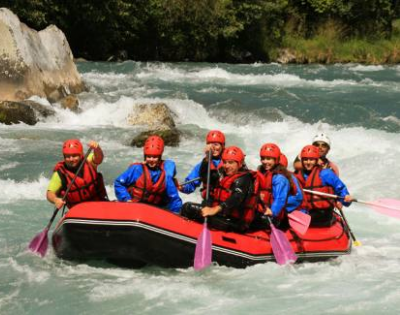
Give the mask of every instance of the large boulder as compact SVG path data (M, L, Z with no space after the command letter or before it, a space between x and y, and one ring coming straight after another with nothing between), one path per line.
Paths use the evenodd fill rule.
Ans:
M135 107L135 112L129 115L127 120L129 124L145 128L146 130L138 135L131 141L131 145L139 147L143 146L144 142L149 135L158 135L163 138L165 145L174 146L178 146L180 141L180 133L176 127L173 117L174 115L165 103L155 103L153 104L141 104Z
M66 38L62 31L52 25L41 31L37 32L19 21L18 17L9 10L5 8L0 8L0 100L19 101L28 98L33 95L37 95L48 99L53 102L57 101L71 93L79 93L85 90L86 88L81 78L73 61L73 56Z
M47 106L42 105L33 101L26 100L26 101L17 102L7 101L0 101L0 122L7 125L16 124L22 122L29 125L35 125L40 119L40 117L47 117L55 114L54 110Z
M128 124L139 126L142 126L149 129L167 130L175 128L175 124L172 111L168 107L165 103L154 103L152 104L142 104L138 105L134 108L134 112L129 115L127 119Z

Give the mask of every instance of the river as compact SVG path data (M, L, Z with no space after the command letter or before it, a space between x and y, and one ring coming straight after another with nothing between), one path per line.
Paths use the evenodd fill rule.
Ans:
M225 132L228 145L238 145L245 151L247 164L254 169L259 163L258 152L263 143L276 142L291 161L316 133L325 132L332 140L330 158L339 166L341 177L353 195L360 199L372 201L381 198L400 199L400 169L398 164L400 149L400 66L324 65L292 65L264 64L238 65L198 63L145 63L129 61L121 63L79 62L78 69L91 91L79 95L83 112L78 114L56 107L56 114L33 126L24 125L0 126L0 314L290 314L397 314L400 307L400 221L380 214L368 207L355 203L345 210L353 232L363 245L354 248L351 255L327 262L298 264L284 267L269 263L242 269L213 266L201 272L190 269L166 269L150 267L139 270L122 269L103 263L82 263L62 261L50 250L43 259L26 251L29 241L45 227L54 209L45 199L46 188L55 163L61 159L61 143L68 138L80 138L85 144L93 139L99 141L106 157L100 169L104 175L109 196L114 199L113 180L133 162L143 159L142 150L130 147L129 142L142 129L127 125L127 117L139 103L165 102L174 113L177 126L183 133L182 142L178 148L167 147L164 156L177 161L178 179L182 180L201 158L206 133L211 129L219 129ZM182 196L185 201L199 199L198 195ZM33 97L37 101L50 106L45 100Z

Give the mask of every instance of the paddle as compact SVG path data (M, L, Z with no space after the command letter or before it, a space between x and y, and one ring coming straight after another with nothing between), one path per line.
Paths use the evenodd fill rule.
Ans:
M311 216L307 214L297 210L295 210L288 214L289 224L293 230L297 233L301 235L304 235L307 231L309 227L311 220Z
M349 225L347 220L343 212L339 207L338 209L343 220L346 226L346 227L350 234L353 241L353 245L356 246L361 246L362 244L361 242L357 240ZM343 199L343 197L327 193L326 193L315 191L304 189L302 190L307 193L308 193L322 196L330 198L339 199ZM357 200L352 200L355 201Z
M197 181L201 179L201 177L197 177L197 178L192 179L185 182L181 184L178 184L182 186L183 186L193 182Z
M295 262L298 258L293 249L284 232L276 228L273 224L271 219L268 215L267 217L271 227L270 241L273 253L277 263L280 265L290 264Z
M263 215L266 216L270 225L271 231L270 238L270 242L275 259L277 263L281 265L293 263L297 260L297 256L294 251L284 232L276 228L275 228L270 217L271 216ZM266 211L267 207L263 200L259 197L259 201L264 209Z
M382 214L383 214L396 218L400 219L400 200L392 199L380 199L373 201L365 201L358 199L353 199L353 201L362 204L370 206L376 211ZM323 196L336 199L342 199L344 198L336 195L320 192L313 191L304 189L305 192Z
M207 267L211 264L212 258L212 243L211 234L207 226L207 217L205 217L202 231L197 241L195 250L194 265L194 270L199 270L203 269ZM209 200L210 186L211 159L211 148L208 152L208 159L207 178L206 201L207 205Z
M28 247L30 251L44 257L46 254L48 246L48 232L57 214L60 209L55 207L53 214L49 222L43 231L37 234L31 241ZM92 150L93 149L89 148L78 168L70 184L67 188L65 193L62 199L64 201L71 188L84 164L84 163Z

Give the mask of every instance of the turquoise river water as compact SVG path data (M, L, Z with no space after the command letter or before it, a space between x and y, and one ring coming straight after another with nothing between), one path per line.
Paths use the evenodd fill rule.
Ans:
M127 119L139 103L165 102L174 113L177 127L185 134L178 148L167 147L164 155L177 161L178 177L181 181L202 156L205 135L209 129L221 129L226 133L228 144L241 146L247 155L247 164L254 169L258 164L258 150L264 142L277 142L291 161L318 131L328 134L332 141L331 159L340 167L341 177L353 195L361 199L372 201L381 198L400 199L400 66L331 65L284 66L275 64L254 64L250 65L141 63L129 61L122 63L79 63L78 69L91 91L79 95L83 112L78 114L56 107L56 115L43 120L33 127L22 124L10 126L0 125L0 314L308 314L398 314L400 307L400 221L380 214L365 206L354 204L345 210L352 229L363 245L353 249L352 254L329 262L299 264L283 267L270 263L239 269L214 266L198 273L193 269L166 269L150 267L139 270L122 269L103 263L77 263L59 260L51 250L43 260L25 250L33 236L44 229L54 209L45 199L46 188L55 163L61 159L61 144L66 138L78 137L86 144L92 139L99 141L105 153L105 159L101 167L109 194L114 199L113 180L132 162L142 159L142 150L129 147L130 140L143 129L127 124ZM184 200L199 200L197 195L183 196ZM49 106L46 100L33 98Z

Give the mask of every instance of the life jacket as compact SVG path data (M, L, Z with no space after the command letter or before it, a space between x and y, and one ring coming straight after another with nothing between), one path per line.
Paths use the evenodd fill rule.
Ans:
M201 194L203 199L205 200L207 196L207 178L202 178L202 183ZM210 175L211 173L212 172L219 172L223 165L222 158L216 167L211 161L210 166ZM210 193L210 199L213 199L213 189L211 189L209 193Z
M315 166L306 180L305 180L302 172L300 172L296 175L303 189L311 190L325 193L330 194L334 194L334 189L330 186L323 186L322 181L320 175L322 168L319 166ZM334 199L329 199L325 197L314 194L305 194L308 207L309 210L332 210L335 205Z
M251 175L254 182L254 177L252 173L248 171L240 171L239 173L229 176L225 176L220 182L218 187L214 188L213 193L214 198L213 201L212 206L216 206L225 201L231 196L233 192L231 189L231 187L235 181L239 178L243 176ZM239 219L244 225L247 228L254 219L254 209L256 202L256 197L254 193L251 193L246 199L243 204L242 208L235 208L230 211L230 215L234 218Z
M67 188L72 185L65 198L67 207L69 208L81 202L88 201L104 201L108 200L102 174L98 172L92 164L91 162L85 161L83 168L80 173L76 177L73 184L71 185L72 180L75 176L75 173L67 169L63 161L56 164L54 171L58 173L60 177L62 185L61 196L64 198Z
M325 157L321 158L320 158L323 164L321 165L323 169L328 168L332 170L338 177L339 175L339 170L336 164L331 161Z
M160 166L161 170L161 174L157 182L153 183L149 169L147 165L140 163L135 163L131 165L141 165L143 169L141 176L133 184L128 187L128 191L132 198L132 202L141 202L151 204L158 205L162 204L164 198L166 187L166 174L164 168L164 164L162 161Z
M257 210L264 214L266 206L270 208L274 201L272 190L272 182L273 178L276 174L280 174L280 172L273 171L269 171L263 172L259 170L257 172L256 186L257 190L258 200ZM290 181L291 185L288 196L296 193L296 189L295 184ZM277 219L282 221L286 212L284 207Z

